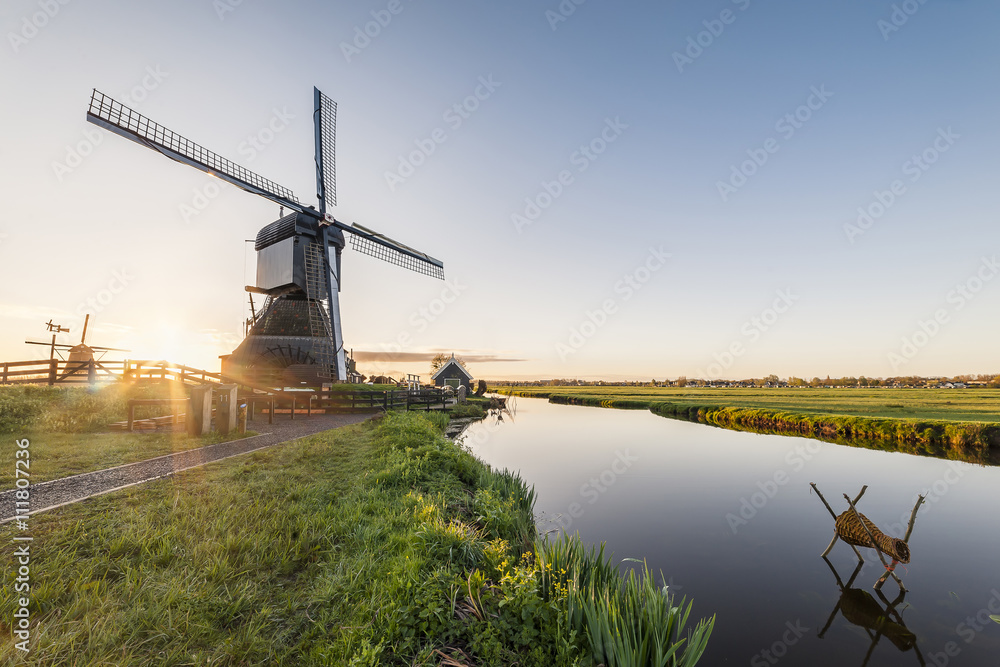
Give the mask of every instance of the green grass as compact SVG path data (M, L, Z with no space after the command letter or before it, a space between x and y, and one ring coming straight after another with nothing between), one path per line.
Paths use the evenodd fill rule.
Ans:
M82 387L12 386L0 387L0 436L10 440L26 438L32 442L31 481L37 483L139 461L247 436L233 434L224 438L215 433L202 437L190 437L182 433L131 433L107 431L109 424L127 419L127 401L131 398L159 398L183 396L186 389L173 383L151 383L140 385L112 384L93 389ZM136 409L136 419L171 413L171 406L141 406ZM14 468L0 466L0 490L12 488L14 483Z
M199 437L192 437L182 433L151 433L147 434L122 432L75 434L31 430L18 435L11 435L8 441L24 438L30 440L31 462L31 483L39 483L77 474L99 470L193 449L216 443L256 435L252 430L245 435L232 434L224 437L214 433ZM0 466L0 491L14 487L14 466Z
M463 404L457 404L451 407L448 412L451 417L456 419L463 418L484 418L487 413L482 402L470 400Z
M548 398L551 402L623 409L648 409L662 416L700 422L731 429L765 433L801 435L849 445L927 455L981 463L1000 463L1000 391L988 389L962 390L930 389L832 389L814 388L792 389L703 389L640 387L571 386L567 387L502 387L501 392L512 391L515 395Z
M554 395L616 401L634 400L647 406L653 402L666 402L686 406L720 405L817 414L850 415L881 418L1000 423L1000 389L856 389L840 388L766 389L756 388L734 389L694 389L670 387L587 386L559 386L555 387L511 387L517 395L546 397ZM507 387L494 388L506 393Z
M600 554L574 549L573 568L551 568L559 549L534 543L533 493L514 473L494 471L440 434L447 416L394 413L374 423L345 428L185 472L30 518L33 640L26 660L9 640L0 645L0 659L10 664L249 665L439 665L445 656L480 665L596 665L608 651L594 629L619 623L639 628L642 613L672 613L673 605L656 587L614 577L615 567ZM0 624L12 619L14 568L6 567L0 595ZM624 643L605 664L640 666ZM10 542L12 527L0 526L0 539ZM675 617L671 637L682 638ZM598 572L600 585L582 572ZM590 611L576 612L589 599Z
M116 383L95 388L75 387L53 387L30 385L0 386L0 434L13 434L19 436L29 430L69 433L84 433L106 430L108 424L127 419L127 401L133 398L158 398L183 397L188 395L183 387L174 383L156 383L130 384ZM136 410L136 417L141 418L171 414L170 406L142 406Z

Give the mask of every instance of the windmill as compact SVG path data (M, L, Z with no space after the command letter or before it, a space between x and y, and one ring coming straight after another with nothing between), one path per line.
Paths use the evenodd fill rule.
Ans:
M349 235L354 250L432 277L444 279L442 262L363 226L341 222L328 212L328 205L336 205L336 170L335 163L336 103L314 87L315 162L318 209L299 202L292 191L258 175L164 127L102 93L94 89L86 120L171 158L222 179L246 191L266 198L291 212L259 230L255 242L257 257L256 284L245 289L266 296L261 312L253 311L252 324L245 339L227 360L228 373L270 384L317 384L348 379L339 303L341 284L341 255Z

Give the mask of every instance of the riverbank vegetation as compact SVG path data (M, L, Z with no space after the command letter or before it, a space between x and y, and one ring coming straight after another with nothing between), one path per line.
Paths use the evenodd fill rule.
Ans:
M624 578L602 549L585 550L576 537L538 543L532 512L534 493L513 473L493 470L441 435L446 416L391 413L378 421L340 429L188 471L29 518L33 560L40 568L30 591L34 633L26 664L549 665L694 665L703 651L715 619L692 623L690 603L675 600L644 567ZM14 589L9 572L0 594L2 617L11 617ZM0 648L3 660L13 660L17 650L7 641ZM1 539L11 539L12 527L0 526Z
M849 445L949 458L979 463L1000 463L1000 392L988 389L699 389L656 387L587 386L577 387L498 387L503 393L548 399L552 402L624 409L647 409L659 415L744 431L805 436Z

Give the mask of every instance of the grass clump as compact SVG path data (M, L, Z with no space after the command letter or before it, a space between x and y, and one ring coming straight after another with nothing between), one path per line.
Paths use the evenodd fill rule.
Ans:
M486 411L481 404L477 402L468 401L465 403L459 403L453 406L448 411L452 419L466 418L480 419L486 417Z
M33 642L25 664L107 664L440 665L446 657L461 665L645 665L628 646L607 648L600 620L643 628L641 617L665 605L661 591L622 580L601 552L534 543L533 492L514 473L494 471L440 434L442 425L417 414L393 413L375 422L337 430L192 470L32 518L32 561L44 565L44 575L32 580ZM11 569L0 588L0 617L9 618L15 603ZM10 642L0 645L0 660L12 660L18 655ZM685 618L677 617L669 641L681 641ZM13 528L2 526L0 539L9 538Z
M134 398L165 398L173 395L184 396L184 389L168 383L148 384L131 384L116 383L93 388L87 387L53 387L30 385L0 386L0 433L20 435L29 431L42 431L62 433L88 433L108 428L108 424L127 419L127 400ZM157 416L170 413L170 406L142 408L151 413L143 416Z

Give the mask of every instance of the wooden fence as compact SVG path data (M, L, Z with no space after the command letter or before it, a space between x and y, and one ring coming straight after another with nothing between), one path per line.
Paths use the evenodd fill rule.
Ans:
M447 406L448 394L441 389L423 389L415 391L401 389L380 392L374 391L351 392L339 391L323 391L314 393L310 406L338 412L344 412L405 409L405 410L420 409L430 410L440 406Z
M57 384L95 384L99 381L118 380L121 376L124 361L66 361L54 359L8 362L0 362L0 384L46 384L50 386Z
M95 384L100 381L123 380L127 382L144 381L174 381L189 385L238 385L239 400L249 402L252 415L254 404L262 402L268 405L269 420L273 418L274 409L290 410L293 419L296 410L306 410L310 415L313 409L335 412L361 412L422 409L427 411L446 408L452 396L442 388L427 388L416 390L401 389L382 391L343 391L329 390L315 391L287 390L248 383L221 374L167 362L142 360L69 362L56 359L9 362L0 362L0 384Z

